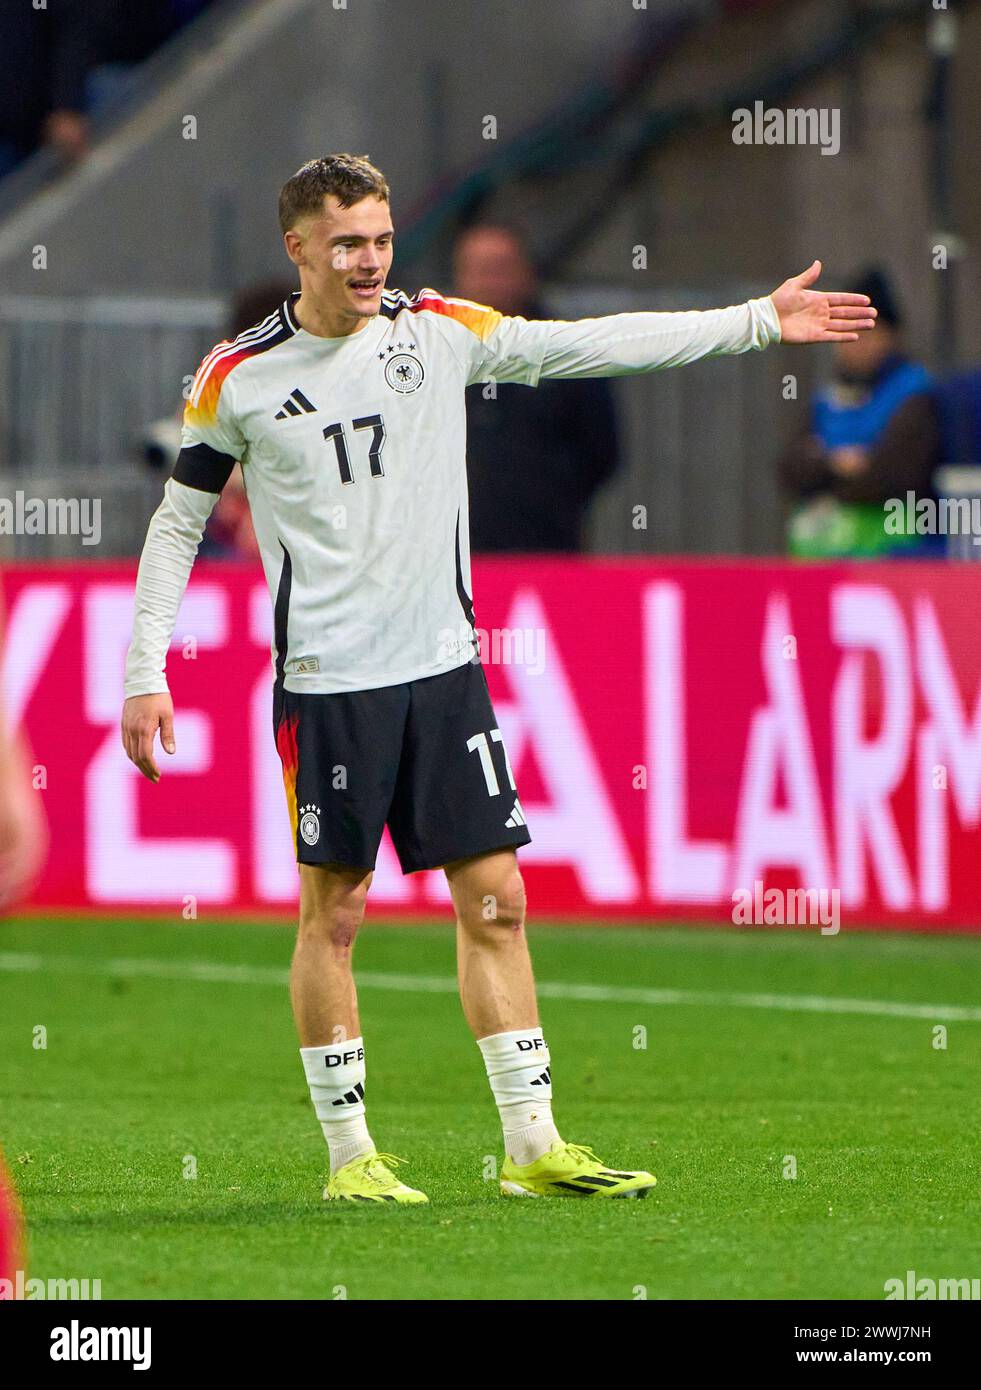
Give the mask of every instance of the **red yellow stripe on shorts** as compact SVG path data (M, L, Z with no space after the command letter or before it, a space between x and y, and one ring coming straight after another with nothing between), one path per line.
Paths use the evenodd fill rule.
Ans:
M280 720L276 732L276 744L282 764L284 784L294 846L296 845L298 819L296 786L298 763L297 732L298 718L294 716L290 718L285 717Z

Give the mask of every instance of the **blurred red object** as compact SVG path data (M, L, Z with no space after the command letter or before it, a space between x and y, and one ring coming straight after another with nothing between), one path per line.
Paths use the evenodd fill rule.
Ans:
M29 897L37 882L46 859L49 845L47 821L40 795L32 783L30 750L22 733L8 727L5 706L0 698L0 914L9 912ZM0 647L5 643L5 606L0 589Z
M23 1269L22 1228L20 1211L12 1182L0 1156L0 1280L9 1280L14 1283L18 1269Z

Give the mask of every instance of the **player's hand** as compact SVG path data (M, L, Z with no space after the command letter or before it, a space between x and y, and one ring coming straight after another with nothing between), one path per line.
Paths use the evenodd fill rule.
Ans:
M121 725L122 742L128 757L148 779L155 783L159 781L161 775L153 756L154 738L159 728L161 745L170 755L175 752L173 704L169 693L163 693L130 697L124 701Z
M839 342L856 341L859 333L874 328L877 313L868 296L841 292L820 292L809 288L821 275L821 262L816 260L802 274L787 280L770 295L780 320L782 341L788 343Z

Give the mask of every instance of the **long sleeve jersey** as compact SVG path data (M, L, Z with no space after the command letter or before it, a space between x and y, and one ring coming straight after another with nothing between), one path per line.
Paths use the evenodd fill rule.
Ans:
M241 466L274 613L272 659L276 677L289 691L327 693L378 688L439 674L473 659L477 652L469 556L465 388L477 382L516 382L535 387L540 379L629 375L764 347L780 339L780 322L770 297L709 311L623 313L575 321L530 320L427 289L412 297L399 290L384 291L380 313L340 339L312 335L300 326L293 311L298 291L265 321L212 349L198 370L186 405L180 454L148 530L138 572L133 635L126 662L125 696L167 691L165 664L179 608L206 522L236 462Z

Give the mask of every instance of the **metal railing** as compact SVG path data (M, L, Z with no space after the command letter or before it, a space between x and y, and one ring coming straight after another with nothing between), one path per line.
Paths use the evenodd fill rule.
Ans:
M165 300L134 298L55 299L0 298L0 470L8 474L55 473L114 467L127 461L148 423L180 409L184 379L221 334L227 308L221 299Z

